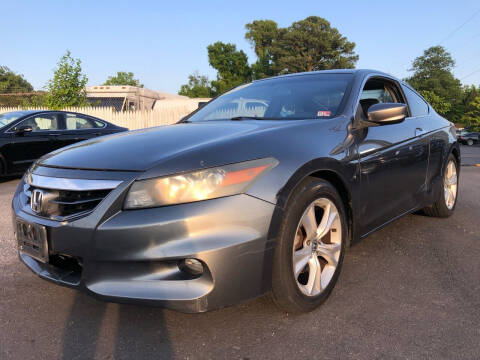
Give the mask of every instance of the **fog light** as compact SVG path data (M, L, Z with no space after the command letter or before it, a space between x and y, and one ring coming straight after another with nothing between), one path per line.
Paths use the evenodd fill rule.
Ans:
M189 259L185 259L180 262L179 267L180 269L189 273L193 275L199 275L203 273L204 269L203 270L203 265L199 260L191 258L187 258Z

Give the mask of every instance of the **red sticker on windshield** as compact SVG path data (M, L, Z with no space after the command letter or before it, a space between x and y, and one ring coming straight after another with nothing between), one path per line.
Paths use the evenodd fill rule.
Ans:
M318 117L327 117L331 116L331 111L318 111L317 114Z

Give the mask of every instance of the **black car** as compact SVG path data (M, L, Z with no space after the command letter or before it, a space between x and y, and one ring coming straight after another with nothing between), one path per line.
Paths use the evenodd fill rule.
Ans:
M429 216L449 217L455 210L461 158L454 125L442 117L409 85L387 74L370 70L332 70L282 76L258 81L238 87L218 97L174 125L118 134L76 144L49 154L35 163L20 182L13 200L13 218L20 258L34 273L57 284L81 289L104 300L157 305L188 312L207 311L270 292L281 307L289 311L309 311L323 302L331 292L339 276L345 252L354 243L404 215L421 210ZM364 271L350 262L348 271ZM423 264L411 262L412 271Z
M478 132L467 132L469 133L464 133L458 136L458 141L463 144L470 146L474 145L475 144L479 144L480 142L480 133Z
M114 125L98 118L78 113L59 111L45 111L32 110L28 111L17 111L0 114L0 175L22 174L35 160L48 153L62 147L84 140L104 135L127 131L128 129Z

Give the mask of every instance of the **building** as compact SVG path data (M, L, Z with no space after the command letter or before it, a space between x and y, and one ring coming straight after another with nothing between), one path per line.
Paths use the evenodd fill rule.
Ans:
M153 109L157 101L168 100L187 100L188 97L160 92L148 89L132 86L110 86L103 85L101 86L86 86L87 99L92 106L105 107L114 107L117 111L134 110L140 109L145 110Z

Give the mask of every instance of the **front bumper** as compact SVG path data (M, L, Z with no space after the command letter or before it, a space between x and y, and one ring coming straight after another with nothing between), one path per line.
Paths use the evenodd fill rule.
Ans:
M19 198L23 184L22 180L13 199L14 216L47 227L50 263L44 264L23 253L19 254L20 258L30 269L41 277L61 285L84 290L97 297L108 301L145 304L165 307L185 312L202 312L228 305L268 292L271 282L271 266L273 254L273 241L267 236L274 208L273 204L245 194L194 203L147 209L123 211L121 205L130 182L126 181L107 196L93 212L86 216L70 222L59 222L34 216L24 210ZM204 266L204 272L198 276L187 275L178 262L187 258L199 259ZM78 260L76 267L62 267L52 260L57 256L66 257Z

